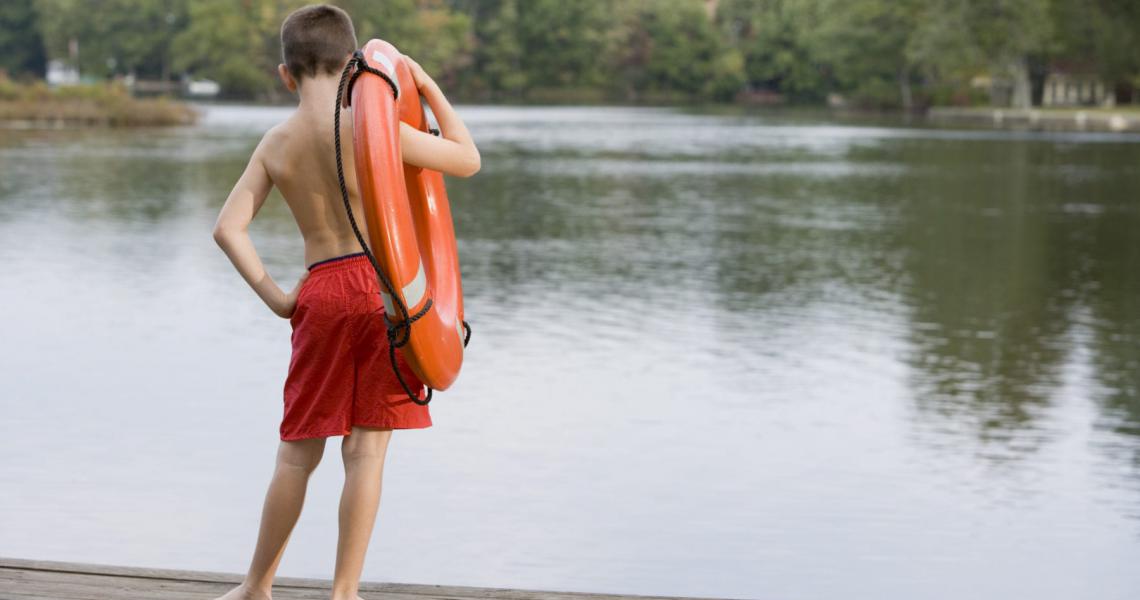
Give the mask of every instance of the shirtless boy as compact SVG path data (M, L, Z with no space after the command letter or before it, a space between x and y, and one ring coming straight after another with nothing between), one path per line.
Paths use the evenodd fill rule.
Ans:
M431 423L427 407L412 403L395 378L390 364L376 277L348 223L339 189L333 144L333 115L340 73L358 46L349 15L337 8L321 4L300 9L285 18L281 32L284 63L277 68L284 85L299 96L299 105L291 116L265 134L220 212L213 236L244 279L275 314L291 320L293 351L285 384L284 411L274 474L265 500L255 552L244 582L220 598L227 600L270 598L274 575L291 532L300 514L309 477L319 462L328 436L344 436L341 446L345 478L339 509L339 534L331 599L356 600L358 585L379 502L383 464L392 430L428 427ZM426 134L401 123L400 144L403 162L465 178L480 169L480 156L465 126L437 85L417 63L406 57L418 88L438 119L442 137ZM283 291L266 272L247 230L274 185L279 189L300 229L308 271L290 293ZM342 114L343 163L351 202L356 215L363 214L353 167L351 117ZM400 364L406 381L421 385L406 364Z

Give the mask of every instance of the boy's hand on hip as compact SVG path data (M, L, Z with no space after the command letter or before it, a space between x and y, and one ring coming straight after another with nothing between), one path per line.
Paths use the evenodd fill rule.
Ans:
M292 291L286 294L283 293L280 301L275 303L277 306L270 306L271 310L280 317L288 319L292 317L295 311L298 298L301 288L310 274L307 270L300 278Z

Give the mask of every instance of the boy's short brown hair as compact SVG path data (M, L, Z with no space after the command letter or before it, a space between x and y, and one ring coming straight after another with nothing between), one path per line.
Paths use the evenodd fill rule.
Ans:
M285 18L281 30L281 39L284 63L292 76L299 81L304 77L313 77L319 74L338 74L348 58L358 47L352 20L345 11L336 7L322 4L309 6L296 10Z

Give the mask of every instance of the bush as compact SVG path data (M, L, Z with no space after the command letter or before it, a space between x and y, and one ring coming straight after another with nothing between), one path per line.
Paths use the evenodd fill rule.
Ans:
M892 81L881 79L868 79L857 86L850 94L851 101L856 107L871 109L893 109L901 106L900 92L898 86Z
M198 114L187 105L164 98L152 99L135 99L124 86L117 83L64 86L52 89L40 80L25 84L14 81L0 74L0 121L14 121L53 125L142 126L178 125L194 123Z

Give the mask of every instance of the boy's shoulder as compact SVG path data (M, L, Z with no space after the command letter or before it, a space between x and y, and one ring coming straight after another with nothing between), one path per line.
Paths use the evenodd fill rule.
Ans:
M273 126L264 133L254 153L267 165L289 159L290 149L297 144L290 143L305 132L299 130L297 120L291 117Z
M292 116L285 120L276 124L266 131L263 135L259 146L266 148L278 148L295 136L297 132L297 126Z

